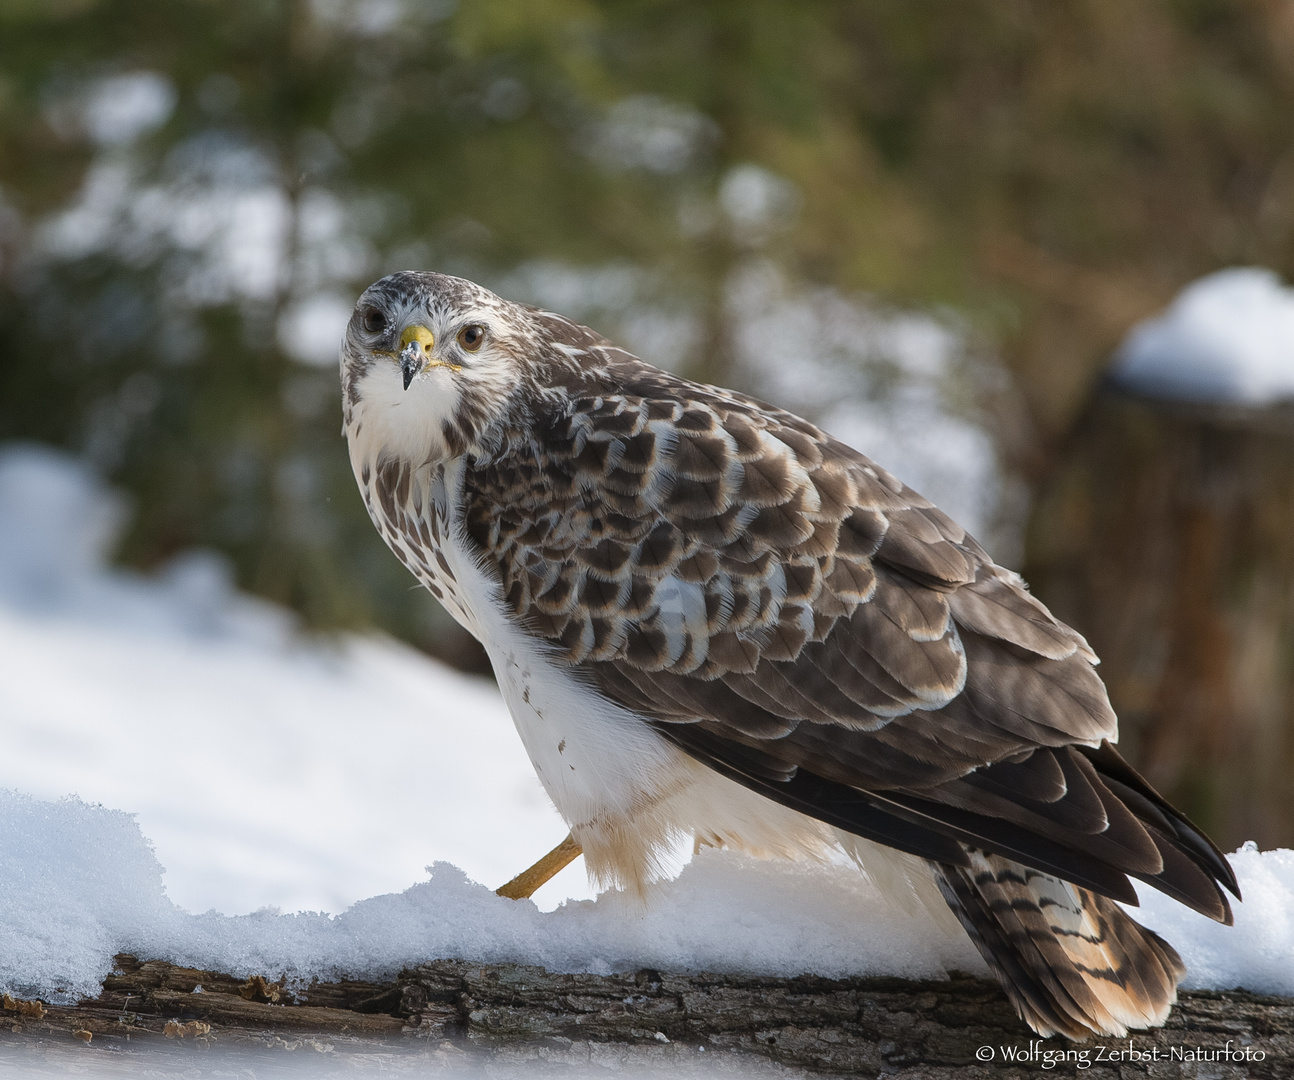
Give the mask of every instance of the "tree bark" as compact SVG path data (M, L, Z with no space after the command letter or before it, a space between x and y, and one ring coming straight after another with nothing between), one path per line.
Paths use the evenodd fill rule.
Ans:
M996 983L960 975L945 981L911 982L894 978L823 979L671 974L648 970L622 975L552 974L535 967L443 961L409 968L389 983L320 983L294 990L260 976L245 980L122 955L99 997L68 1008L6 1001L0 1055L38 1048L48 1063L108 1050L138 1063L218 1052L251 1062L271 1052L325 1053L331 1067L378 1065L389 1072L471 1067L561 1074L576 1068L628 1069L674 1075L711 1074L935 1078L1027 1076L1045 1067L1047 1053L1070 1055L1059 1075L1075 1071L1074 1055L1086 1054L1083 1075L1094 1077L1288 1077L1294 1067L1294 1000L1245 993L1186 992L1164 1028L1125 1039L1039 1040L1018 1020Z
M1251 839L1264 848L1294 846L1294 597L1294 409L1174 405L1131 398L1107 390L1098 396L1035 502L1027 539L1026 578L1055 614L1085 634L1102 661L1101 671L1120 719L1123 753L1153 784L1228 851Z

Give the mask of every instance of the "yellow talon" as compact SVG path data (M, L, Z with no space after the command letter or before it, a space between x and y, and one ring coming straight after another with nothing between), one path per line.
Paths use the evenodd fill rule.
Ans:
M496 890L497 895L516 900L529 898L534 892L568 865L582 853L582 847L571 833L555 848L533 865Z

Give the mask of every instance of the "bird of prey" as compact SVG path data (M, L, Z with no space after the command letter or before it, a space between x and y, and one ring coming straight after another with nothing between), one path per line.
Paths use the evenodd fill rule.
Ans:
M521 738L542 783L572 833L555 864L582 850L594 880L641 891L680 836L768 856L801 857L843 847L875 880L967 932L1023 1018L1040 1034L1113 1035L1164 1022L1185 970L1176 951L1114 903L1137 904L1132 877L1219 921L1232 922L1224 887L1239 898L1234 872L1212 842L1153 790L1113 749L1118 727L1087 642L1060 622L955 522L876 463L795 415L723 388L694 383L655 368L564 316L512 303L463 278L404 271L381 279L360 296L340 352L345 426L354 473L374 524L399 559L486 648Z

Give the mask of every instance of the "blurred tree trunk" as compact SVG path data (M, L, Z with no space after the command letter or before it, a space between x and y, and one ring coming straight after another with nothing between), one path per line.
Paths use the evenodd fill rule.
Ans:
M1294 845L1294 500L1294 409L1181 405L1134 399L1107 389L1099 393L1039 493L1029 522L1025 574L1039 597L1086 636L1103 661L1101 671L1120 719L1122 747L1134 766L1228 850L1251 838L1264 847Z

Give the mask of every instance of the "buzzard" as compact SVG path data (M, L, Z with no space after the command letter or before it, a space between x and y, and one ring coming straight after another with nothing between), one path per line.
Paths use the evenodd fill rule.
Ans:
M1233 919L1224 888L1239 897L1233 870L1211 841L1154 791L1113 749L1118 727L1087 642L1055 617L953 520L874 462L798 416L720 387L696 384L648 365L594 332L559 315L509 302L470 281L430 272L402 272L381 279L360 296L340 351L345 427L354 473L374 524L399 559L486 648L525 748L572 838L510 895L522 895L581 849L593 879L640 892L681 835L766 856L800 857L843 848L878 882L950 922L950 910L998 977L1022 1018L1040 1034L1113 1035L1165 1021L1185 970L1176 951L1114 903L1137 904L1132 877L1223 923Z

